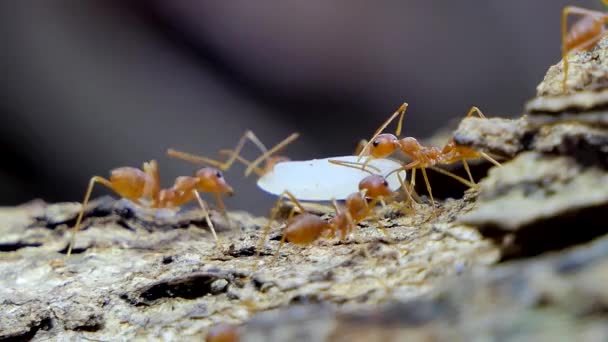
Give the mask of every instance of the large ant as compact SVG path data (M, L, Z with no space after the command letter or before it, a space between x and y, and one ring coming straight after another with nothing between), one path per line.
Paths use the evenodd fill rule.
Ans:
M372 210L376 203L386 200L391 200L398 194L389 188L388 182L381 175L370 175L361 180L359 184L359 191L352 194L346 198L344 207L339 207L335 199L331 201L335 212L334 217L327 221L316 215L308 213L301 203L288 191L283 191L272 210L269 220L260 239L257 255L259 257L262 248L269 232L272 223L275 219L286 197L295 205L289 214L287 221L287 225L284 229L279 246L272 261L273 264L278 257L281 248L285 241L298 245L309 245L323 236L330 237L339 234L341 239L345 239L356 227L358 223L368 218L372 218L382 230L385 235L387 234L384 227ZM294 217L297 208L301 214ZM368 204L367 199L371 200Z
M286 146L295 140L299 137L299 133L293 133L270 149L267 149L257 136L251 131L247 130L241 137L234 149L220 150L220 154L226 154L230 157L224 162L201 156L195 155L190 153L174 150L176 149L168 149L167 154L172 157L198 164L207 164L215 167L223 171L228 171L236 160L243 163L248 166L245 175L248 175L253 172L260 176L271 170L273 166L282 161L289 160L285 157L272 155ZM262 155L251 163L239 155L247 140L252 142L262 151ZM265 167L259 168L256 166L265 160Z
M102 184L114 192L138 205L144 204L152 208L168 208L179 207L195 199L203 211L208 225L217 243L218 239L205 204L201 198L199 192L209 192L215 194L220 209L225 212L225 208L220 194L226 193L231 195L234 191L228 184L219 170L210 167L202 168L196 172L194 176L184 176L176 178L173 188L160 189L160 181L157 162L152 160L144 163L142 169L131 167L121 167L111 170L109 179L94 175L90 180L76 223L73 230L66 257L70 256L74 245L76 233L80 230L85 208L88 202L94 186L97 183ZM141 199L146 200L143 204Z
M500 165L498 162L485 153L476 151L468 147L458 145L451 139L442 149L434 146L423 146L413 137L398 138L401 132L403 119L408 106L408 103L403 103L376 131L373 136L360 151L359 156L368 155L367 161L363 163L363 168L373 158L384 158L399 150L411 159L411 162L393 171L394 172L412 169L411 184L415 185L415 179L416 169L420 169L422 173L433 207L435 204L430 184L427 177L426 168L429 168L435 171L451 177L470 187L476 187L466 159L474 159L483 158L491 162L496 165ZM460 161L462 162L469 177L468 181L448 171L435 167L435 165L445 165L454 163ZM384 129L398 116L400 116L395 134L383 133ZM486 118L483 114L477 107L473 106L469 111L465 117L469 117L475 114L482 118Z
M566 88L569 66L568 55L573 52L584 51L593 47L607 32L605 25L608 20L608 14L603 12L583 8L574 6L566 6L562 12L561 25L562 47L563 72L562 89L563 93L566 93ZM574 23L568 31L568 16L572 14L584 16ZM608 0L602 0L603 4L608 5Z

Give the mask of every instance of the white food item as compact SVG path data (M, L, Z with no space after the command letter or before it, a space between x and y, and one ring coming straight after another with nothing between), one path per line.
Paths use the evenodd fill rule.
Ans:
M262 190L278 196L286 190L290 191L298 200L309 201L328 201L333 199L342 200L352 193L358 191L358 183L364 178L370 175L368 172L349 167L329 163L329 160L336 160L348 162L357 162L357 156L341 156L321 159L316 159L304 161L287 161L276 164L273 169L258 180L257 184ZM399 163L388 159L374 159L367 164L377 169L367 167L370 172L384 176L403 165ZM396 190L401 187L396 171L387 178L391 190ZM399 171L400 177L405 181L406 171Z

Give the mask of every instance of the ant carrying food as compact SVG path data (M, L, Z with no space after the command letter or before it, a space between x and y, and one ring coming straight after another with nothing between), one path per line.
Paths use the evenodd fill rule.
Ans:
M368 218L373 219L386 236L387 234L384 227L373 211L374 206L379 202L386 200L390 201L399 194L390 189L388 182L381 175L371 175L361 180L359 184L359 191L351 194L345 200L344 207L340 207L334 198L332 204L336 214L328 222L317 215L308 213L304 207L290 191L283 191L272 210L268 223L264 229L257 251L258 258L271 226L281 208L286 197L295 205L289 213L279 246L272 261L273 264L278 257L281 248L285 241L298 245L309 245L322 237L332 237L339 233L340 239L345 239L357 226L360 222ZM294 217L297 208L301 214ZM371 200L368 204L367 199Z
M209 192L215 195L221 210L225 211L221 195L225 193L232 194L233 190L228 184L219 170L208 167L199 169L194 176L184 176L176 178L174 185L170 188L160 190L160 179L156 160L144 163L142 169L131 167L121 167L111 170L109 179L94 175L90 180L76 223L73 229L66 257L70 257L75 241L75 236L80 229L85 210L94 186L98 183L103 185L122 197L131 201L138 205L145 205L151 208L176 208L196 199L205 216L207 223L216 241L219 241L209 215L207 208L200 196L199 192Z
M565 6L562 12L561 25L563 71L562 90L565 94L567 90L567 81L569 66L568 56L570 53L584 51L592 48L606 35L607 31L605 26L608 21L608 13L583 8L575 6ZM573 15L583 16L568 29L568 16ZM608 6L608 0L602 0L603 4Z
M431 146L423 146L414 137L397 138L400 134L405 113L408 107L408 103L403 103L376 131L371 139L360 149L359 158L367 155L367 159L363 164L363 168L371 159L388 157L396 151L400 151L412 160L393 172L412 169L411 184L415 185L415 175L416 169L420 169L422 173L433 207L435 204L426 170L428 168L453 178L469 187L476 187L466 159L474 159L483 158L499 166L499 163L484 152L479 152L467 147L457 145L452 139L442 148ZM435 167L435 165L445 165L454 163L458 161L462 162L468 174L470 182L448 171ZM396 134L382 133L386 128L398 115L399 117ZM466 118L476 114L482 118L486 118L477 107L472 107L467 114Z

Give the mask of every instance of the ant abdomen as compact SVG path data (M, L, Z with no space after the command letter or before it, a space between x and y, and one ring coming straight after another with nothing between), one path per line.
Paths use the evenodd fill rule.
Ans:
M284 239L291 243L299 245L308 245L320 238L324 231L329 229L329 223L315 215L309 214L302 214L302 215L295 217L288 225L284 232Z
M145 191L147 180L147 175L142 170L131 167L119 167L111 171L110 177L110 181L112 184L115 191L127 199L136 200L146 195L144 189Z

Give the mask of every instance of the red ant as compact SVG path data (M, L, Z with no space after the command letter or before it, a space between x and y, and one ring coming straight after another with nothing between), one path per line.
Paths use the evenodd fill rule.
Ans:
M220 154L228 154L229 158L224 162L172 149L167 150L167 154L172 157L198 164L207 164L215 167L223 171L227 171L237 161L244 163L248 165L245 175L249 175L252 171L260 176L269 171L278 163L282 161L289 160L285 157L271 155L280 150L295 140L299 137L299 133L293 133L269 150L252 131L247 130L241 137L233 150L220 150ZM247 140L252 142L262 151L262 155L251 163L239 155ZM256 166L266 159L266 165L261 169Z
M165 189L160 189L160 181L157 162L152 160L143 164L142 169L131 167L121 167L111 170L109 179L94 175L90 180L76 223L73 230L66 257L70 257L74 244L76 234L80 229L85 209L95 184L100 183L119 195L141 206L144 198L146 206L153 208L168 208L179 207L195 198L205 214L206 220L217 243L218 239L206 207L198 192L207 192L214 193L218 202L218 207L225 212L221 194L226 193L231 195L234 191L228 184L219 170L209 167L198 170L193 177L178 177L173 187Z
M566 6L562 12L561 25L562 47L562 55L564 76L562 82L562 89L565 94L569 66L568 55L572 52L584 51L593 47L607 32L605 25L608 20L608 14L603 12L583 8L574 6ZM572 14L584 16L574 23L568 31L568 17ZM608 0L602 0L603 4L608 5Z
M331 201L335 211L334 217L327 221L316 215L308 213L301 203L288 191L284 191L271 211L269 221L263 232L257 254L258 258L269 231L272 223L275 219L286 196L295 206L288 215L287 225L284 229L281 241L273 259L272 264L277 260L281 248L285 241L298 245L309 245L323 236L328 237L338 234L342 240L355 229L358 223L368 218L373 218L386 236L386 230L372 210L376 203L386 200L391 200L398 194L389 188L388 182L381 175L370 175L361 180L359 184L359 191L350 195L346 198L344 208L339 207L335 199ZM294 217L297 208L301 214ZM369 204L367 198L372 199Z
M368 160L363 164L363 168L372 158L385 158L399 150L411 159L411 162L391 172L396 172L400 170L412 170L411 180L411 184L415 185L415 175L416 169L421 169L433 207L435 202L432 193L431 187L425 169L429 168L435 171L451 177L470 187L476 187L466 159L474 159L483 158L499 166L499 163L484 152L479 152L467 147L457 145L452 139L441 149L434 146L423 146L413 137L398 138L401 132L402 123L408 104L404 102L380 127L369 141L361 150L359 156L368 155ZM448 171L435 167L435 165L445 165L454 163L460 161L462 162L469 177L470 182ZM398 116L400 116L395 134L386 133L382 133L385 128ZM469 111L465 117L469 117L475 114L482 118L486 118L483 114L477 107L473 106Z

